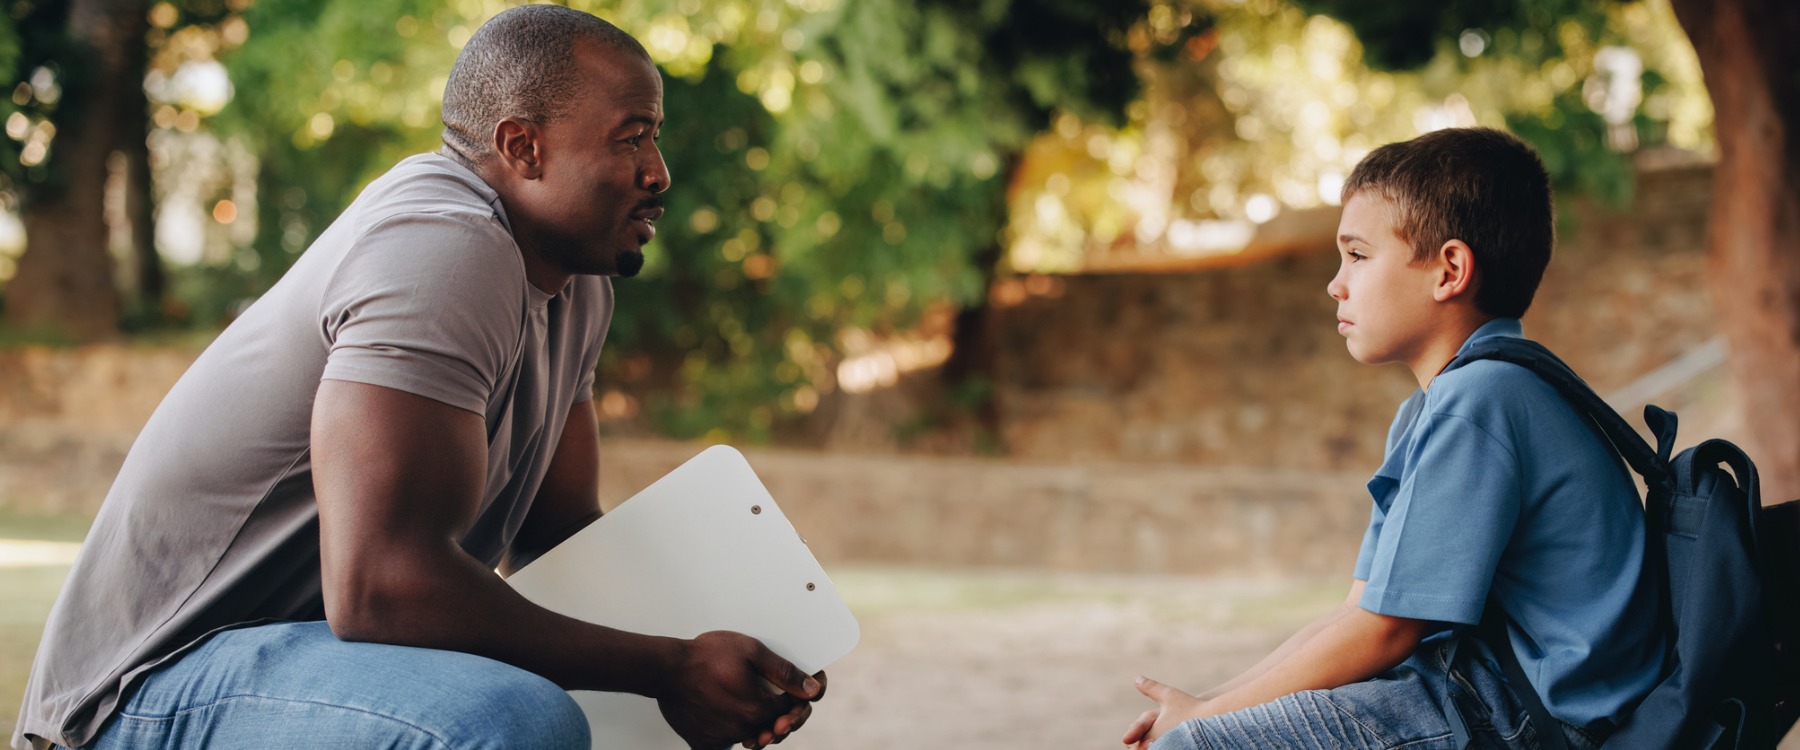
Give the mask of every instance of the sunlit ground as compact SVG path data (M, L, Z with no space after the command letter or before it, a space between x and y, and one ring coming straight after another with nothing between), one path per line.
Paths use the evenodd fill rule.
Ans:
M1133 676L1143 673L1195 691L1209 688L1259 659L1302 623L1342 599L1344 581L1208 580L1163 576L1123 576L834 566L833 580L859 618L863 635L858 649L828 669L832 687L808 727L782 746L797 749L961 747L1030 750L1046 747L1109 748L1129 720L1149 704L1130 687ZM0 710L0 731L9 736L42 625L75 552L83 527L66 519L0 518ZM1791 738L1783 750L1800 748Z
M45 619L78 548L78 541L87 529L85 519L62 517L22 517L0 514L0 734L0 745L10 739L29 669Z
M1104 747L1141 707L1129 680L1140 671L1197 687L1255 660L1295 625L1341 596L1338 585L1203 581L1163 577L1099 576L1016 572L978 572L834 566L833 579L860 620L864 637L857 650L829 669L832 690L807 729L782 746L803 748L963 746L972 741L989 748ZM0 516L0 704L0 731L10 738L38 637L86 527L80 520Z

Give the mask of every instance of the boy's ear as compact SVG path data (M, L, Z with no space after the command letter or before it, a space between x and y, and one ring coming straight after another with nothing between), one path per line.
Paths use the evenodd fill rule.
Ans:
M496 162L503 170L511 172L526 180L536 180L542 175L542 133L535 123L507 116L495 126L493 147Z
M1472 292L1474 288L1476 268L1471 248L1463 240L1452 239L1442 244L1433 260L1434 280L1433 296L1435 301L1446 302Z

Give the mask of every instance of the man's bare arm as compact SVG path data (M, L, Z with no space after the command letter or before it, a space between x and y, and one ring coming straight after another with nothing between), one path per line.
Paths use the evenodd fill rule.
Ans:
M598 420L590 400L572 406L544 479L520 530L502 561L500 573L509 576L601 517L602 513L599 498L599 460ZM811 716L811 702L799 701L760 732L751 746L766 745L781 741L788 734L801 728ZM823 686L826 676L821 672L814 676Z
M586 401L572 406L542 483L528 514L501 564L500 570L503 575L510 575L602 516L599 498L600 465L597 420L592 401Z
M319 506L322 583L328 621L339 638L460 651L493 658L545 676L565 688L631 692L658 699L677 731L696 746L711 747L754 739L791 706L762 688L760 677L799 697L815 695L817 683L749 637L715 632L688 640L639 635L585 623L534 606L458 545L475 520L486 477L486 433L481 416L406 392L365 384L325 380L317 394L312 423L312 463Z

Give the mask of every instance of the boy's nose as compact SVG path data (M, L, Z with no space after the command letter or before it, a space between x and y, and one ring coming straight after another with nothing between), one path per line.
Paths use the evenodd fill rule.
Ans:
M1330 297L1340 302L1346 300L1346 288L1342 281L1341 273L1333 277L1327 286L1327 292Z

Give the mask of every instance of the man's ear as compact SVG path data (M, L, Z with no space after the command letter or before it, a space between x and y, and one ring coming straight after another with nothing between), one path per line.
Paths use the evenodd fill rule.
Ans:
M536 180L542 175L542 131L533 123L509 117L502 120L495 126L493 148L498 166L526 180Z
M1452 239L1442 245L1433 259L1434 281L1433 297L1437 302L1444 302L1474 291L1476 269L1472 249L1462 240Z

